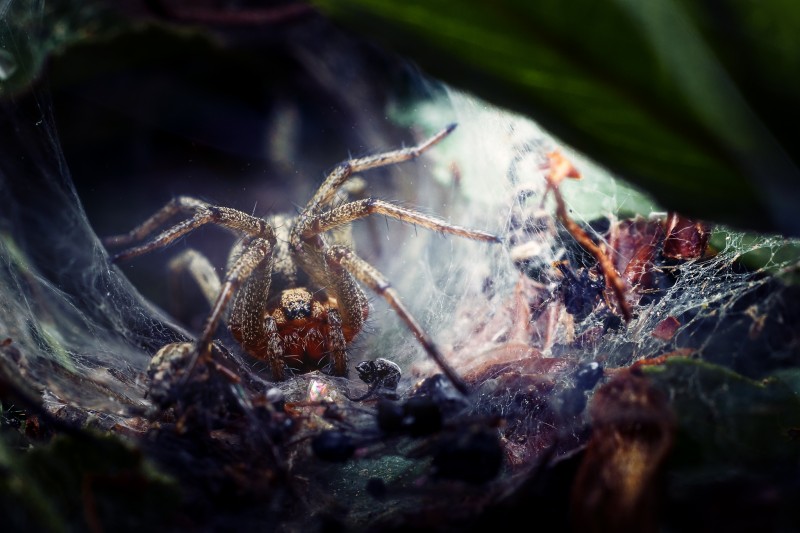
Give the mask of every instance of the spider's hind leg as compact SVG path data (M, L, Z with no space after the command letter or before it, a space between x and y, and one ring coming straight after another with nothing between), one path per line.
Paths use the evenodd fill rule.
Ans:
M229 269L213 305L202 332L197 342L198 355L201 356L209 352L215 333L220 322L223 318L232 300L242 286L251 280L251 275L264 263L267 270L266 275L259 279L265 293L269 292L269 275L272 266L271 261L274 238L270 240L259 238L253 238L243 249L241 254ZM237 297L232 315L237 315L241 313L246 321L244 330L251 334L254 329L256 334L261 332L261 328L251 328L252 325L264 324L263 317L260 313L260 307L250 308L246 306L243 311L236 312L241 298ZM230 322L233 330L234 321L232 316Z
M173 310L173 315L180 317L186 313L185 305L186 295L184 294L183 277L187 273L196 284L210 308L221 291L221 282L216 270L206 256L193 249L187 249L168 262L170 300Z
M327 313L329 330L328 333L327 346L331 361L331 366L332 374L336 376L347 376L348 371L346 347L346 343L343 331L342 319L338 310L334 309L329 309Z

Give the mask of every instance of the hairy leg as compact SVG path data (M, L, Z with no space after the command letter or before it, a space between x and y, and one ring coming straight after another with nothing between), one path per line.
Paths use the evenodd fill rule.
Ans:
M451 124L426 140L416 146L350 160L341 163L331 172L312 198L304 208L304 212L314 213L330 203L339 188L355 173L378 167L390 165L411 160L417 157L442 140L455 129L456 124Z
M178 279L187 272L197 284L210 306L212 307L221 289L221 282L215 268L205 256L199 252L193 249L188 249L169 261L168 267L170 274L170 285L175 293L175 287L179 286ZM180 295L174 294L178 299Z
M467 228L451 224L439 218L427 215L378 199L368 198L347 203L320 214L299 220L295 227L295 231L301 240L308 240L320 234L340 226L373 214L378 214L391 217L406 223L419 225L434 231L456 235L465 238L489 242L500 242L501 238L487 232Z
M371 265L359 257L351 250L344 246L333 246L324 253L330 268L334 273L337 269L343 269L350 273L359 281L363 283L387 302L405 323L431 358L435 361L445 375L462 394L466 395L470 392L467 384L447 362L438 348L412 315L401 302L397 293L384 276Z
M272 227L262 219L231 208L215 206L191 197L181 196L175 198L144 222L126 234L104 238L104 245L109 246L127 245L143 239L154 232L170 218L179 213L191 213L190 218L181 221L165 230L146 243L120 252L113 257L114 261L126 260L168 245L183 236L208 223L219 225L238 233L274 241L274 232Z

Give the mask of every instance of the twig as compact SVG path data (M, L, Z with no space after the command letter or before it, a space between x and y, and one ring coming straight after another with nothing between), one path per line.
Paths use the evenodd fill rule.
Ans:
M574 239L596 259L603 273L607 287L613 292L618 302L622 315L626 322L631 321L632 315L630 305L626 299L626 286L624 281L616 270L611 260L603 250L593 242L588 233L569 217L566 204L558 188L561 181L567 177L577 179L581 177L579 171L557 150L547 154L548 160L548 171L545 177L548 183L545 195L552 190L556 203L556 215L561 222Z

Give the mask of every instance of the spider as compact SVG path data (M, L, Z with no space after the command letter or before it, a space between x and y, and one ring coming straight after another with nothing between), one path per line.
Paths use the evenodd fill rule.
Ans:
M178 196L128 233L103 239L107 247L130 246L151 236L174 215L183 214L188 217L162 231L143 244L126 249L112 257L114 262L123 261L166 246L205 224L217 224L241 236L231 251L224 280L220 280L210 262L196 251L188 250L173 260L173 267L187 270L199 284L212 307L194 347L194 359L209 354L216 329L225 320L234 338L249 355L268 362L273 378L277 381L285 380L288 371L303 372L325 367L335 376L347 376L347 348L363 328L369 312L368 300L358 281L384 298L457 389L467 395L467 385L446 361L432 340L402 303L396 291L378 270L356 254L350 244L349 223L373 214L379 214L435 231L486 242L500 242L500 238L490 233L449 224L445 221L380 199L368 198L349 201L346 184L355 173L414 159L438 143L452 132L456 125L452 124L415 146L344 161L332 170L307 204L296 216L278 215L260 218L232 208L217 206L189 196Z

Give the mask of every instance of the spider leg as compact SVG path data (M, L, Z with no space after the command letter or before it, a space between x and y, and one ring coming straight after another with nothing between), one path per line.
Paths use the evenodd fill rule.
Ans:
M328 316L329 332L327 342L329 343L327 348L331 355L332 363L333 375L338 376L346 376L348 371L347 368L347 362L346 343L343 331L343 322L339 311L335 309L328 309Z
M278 331L277 324L273 317L267 316L264 321L263 330L263 340L259 341L263 345L261 355L268 360L273 380L282 382L285 378L285 364L283 358L285 351L282 339Z
M197 342L195 357L189 368L191 370L196 362L197 357L210 353L213 338L220 321L232 298L238 290L250 277L254 270L266 260L270 258L275 241L258 238L253 238L243 249L241 254L228 271L205 324L200 337Z
M173 292L178 287L177 278L185 272L188 272L197 284L211 307L214 303L221 290L221 282L214 267L204 255L193 249L187 249L171 260L168 265L170 273L170 284L173 288ZM173 301L179 301L182 299L176 296Z
M237 232L267 239L274 239L274 232L267 222L262 219L231 208L215 206L191 197L178 196L141 224L126 234L109 237L103 240L106 246L126 245L145 238L152 233L167 220L175 214L185 212L192 213L192 216L168 228L145 244L128 249L115 255L113 261L126 260L165 246L205 224L210 223L216 224Z
M456 124L451 124L445 128L419 144L415 146L350 160L340 163L328 176L312 198L305 207L304 212L315 212L332 201L338 189L355 173L378 167L390 165L411 160L417 157L439 142L455 129Z
M181 196L172 199L165 205L143 222L125 234L106 237L102 241L107 246L124 246L143 239L148 235L152 233L170 218L179 213L188 211L201 205L204 202L189 197Z
M451 366L447 363L442 354L431 339L401 302L397 293L384 276L376 269L345 246L336 245L329 248L325 251L325 257L329 267L333 273L340 269L345 270L380 296L384 298L405 323L431 358L435 361L445 375L460 392L465 395L469 395L469 389L466 383Z
M304 241L334 228L368 216L372 214L381 214L411 224L416 224L441 233L447 233L470 239L491 242L502 242L499 237L489 233L451 224L439 218L423 214L379 199L368 198L347 203L320 214L310 216L304 219L298 220L292 235L294 245L298 238Z

